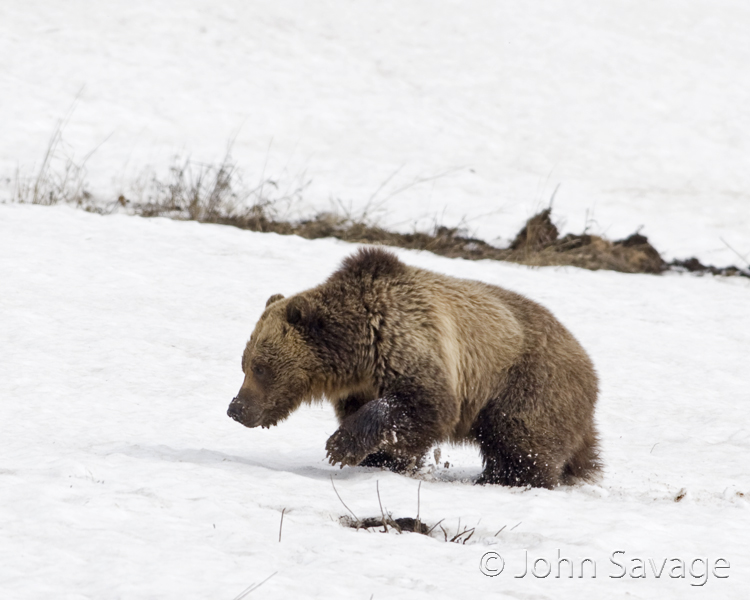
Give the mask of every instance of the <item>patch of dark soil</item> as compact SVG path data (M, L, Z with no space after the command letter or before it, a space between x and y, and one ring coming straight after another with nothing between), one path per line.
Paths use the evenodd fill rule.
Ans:
M429 251L442 256L472 260L493 259L534 266L573 266L593 270L604 269L632 273L659 274L669 270L702 274L750 277L750 263L745 268L704 265L696 258L666 262L645 236L637 232L622 240L612 241L588 233L560 235L552 219L551 204L557 189L550 200L550 206L530 218L506 249L469 236L457 228L437 227L431 232L397 233L368 223L365 210L359 219L332 213L321 213L309 219L298 221L280 219L280 206L290 207L300 200L311 181L303 175L282 187L273 178L262 178L256 187L247 187L230 155L231 145L221 163L217 165L195 163L187 159L174 161L167 181L150 174L137 184L135 191L140 199L134 202L121 195L111 204L96 202L88 191L85 167L67 159L62 177L51 170L50 157L54 157L61 142L62 131L59 125L53 135L40 171L32 177L20 178L17 174L14 201L45 205L67 203L97 214L108 214L119 209L144 217L163 217L229 225L254 231L300 236L309 239L332 237L348 242L374 244ZM740 260L747 261L741 254L735 251Z
M419 533L425 535L429 534L432 529L426 524L414 518L397 518L395 519L390 516L382 517L374 517L356 520L348 516L344 516L339 519L342 525L356 529L367 529L371 530L378 529L385 532L391 529L399 533L408 532Z
M739 268L735 266L721 267L717 267L709 265L703 265L696 257L685 260L674 260L668 264L671 270L684 271L702 274L706 273L714 275L727 276L741 276L750 277L750 272Z
M354 243L374 244L429 251L442 256L475 260L489 259L506 261L533 266L574 266L591 270L603 269L629 273L643 273L658 274L668 270L682 270L728 276L736 275L750 277L750 272L733 266L720 268L702 265L697 259L667 263L645 236L635 233L621 240L611 241L596 235L584 234L568 234L560 238L557 227L551 222L551 209L546 209L529 219L508 248L497 248L480 239L465 236L456 228L437 227L434 232L398 233L328 213L322 213L311 219L295 223L270 219L261 214L253 214L242 217L214 218L211 222L222 223L256 231L298 235L307 239L331 237Z
M431 233L424 232L400 233L331 213L321 213L310 219L295 222L272 218L260 207L239 216L221 214L217 211L202 211L198 218L191 210L188 219L228 225L259 232L271 232L283 235L297 235L307 239L334 238L353 243L373 244L428 251L446 257L473 260L493 259L534 266L572 266L593 270L612 270L621 272L659 274L669 270L686 271L726 276L750 276L750 271L733 266L719 268L703 265L695 258L667 263L646 237L637 232L624 239L613 241L591 234L568 234L562 237L552 220L551 209L545 209L530 218L507 248L499 248L479 239L467 236L457 228L438 227ZM179 219L178 211L169 211L169 205L144 205L139 212L142 216L169 216Z
M358 520L347 515L340 517L339 521L343 526L353 528L358 530L362 529L384 533L394 531L398 533L411 532L433 537L442 538L445 542L463 545L470 541L475 532L475 527L461 527L460 519L455 533L449 533L442 525L442 520L431 526L424 523L418 519L408 518L400 518L394 519L389 513L381 517L375 517Z

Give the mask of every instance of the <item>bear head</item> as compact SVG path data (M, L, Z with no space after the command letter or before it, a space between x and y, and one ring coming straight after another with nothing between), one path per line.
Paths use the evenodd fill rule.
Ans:
M257 324L246 346L242 358L243 383L239 392L230 404L226 414L246 427L270 427L284 419L304 402L311 400L320 393L314 377L321 372L320 362L312 346L306 339L306 333L313 329L316 312L310 300L302 294L286 299L279 293L268 298L265 310Z

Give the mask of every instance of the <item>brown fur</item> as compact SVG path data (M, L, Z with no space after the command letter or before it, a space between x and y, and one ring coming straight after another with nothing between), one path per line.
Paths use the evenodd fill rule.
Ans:
M547 487L593 477L599 469L597 439L593 418L598 379L586 352L549 311L521 295L477 281L461 280L405 265L389 252L370 248L354 253L324 284L289 298L272 295L247 345L242 362L245 379L239 394L230 405L228 415L249 427L274 425L303 403L325 396L333 403L340 426L325 445L332 464L378 466L401 470L419 463L432 443L473 441L479 444L485 468L478 482Z

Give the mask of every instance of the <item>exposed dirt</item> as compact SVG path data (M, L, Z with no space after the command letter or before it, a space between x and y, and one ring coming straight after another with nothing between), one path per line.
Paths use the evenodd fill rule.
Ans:
M703 264L696 258L666 262L645 236L637 232L624 239L613 241L589 233L561 235L553 222L550 208L545 209L529 219L508 247L502 248L468 236L458 228L437 227L431 232L398 233L370 224L367 219L322 212L301 222L278 218L277 206L290 205L301 199L310 181L303 178L296 184L281 189L277 182L269 178L250 190L243 184L236 165L228 154L219 165L194 164L189 160L174 164L166 181L153 176L136 189L138 200L132 201L121 195L112 204L99 202L88 193L84 170L69 162L64 177L51 170L47 160L35 178L17 179L15 201L47 205L67 203L88 211L106 214L119 210L146 217L156 216L229 225L254 231L300 236L309 239L332 237L349 242L374 244L429 251L439 255L473 260L492 259L534 266L574 266L591 270L605 269L629 273L659 274L670 270L714 275L750 277L750 265L719 267ZM47 154L52 155L60 141L58 131Z
M346 515L340 517L339 521L343 526L353 528L358 530L363 529L373 532L377 531L382 533L395 532L399 533L410 532L429 536L435 539L442 539L446 542L464 545L471 540L475 532L475 527L461 527L460 520L456 532L449 532L442 524L442 520L430 526L418 519L410 518L394 518L389 513L379 517L372 517L359 520Z
M624 239L613 241L591 234L570 234L560 237L557 227L552 223L550 209L545 209L528 220L508 248L498 248L482 240L465 236L457 229L439 227L433 232L397 233L328 213L322 213L311 219L295 223L270 219L262 214L252 214L241 217L215 217L207 220L256 231L298 235L308 239L331 237L354 243L376 244L428 251L447 257L458 257L471 260L492 259L534 266L574 266L591 270L605 269L629 273L643 273L658 274L670 270L686 271L728 276L735 275L750 277L750 272L734 266L720 268L701 264L696 258L666 262L645 236L635 233Z
M405 532L414 532L426 535L430 532L431 528L426 524L414 518L392 518L391 516L366 518L361 520L355 520L347 516L339 518L343 526L359 529L379 529L385 531L392 529L400 533Z

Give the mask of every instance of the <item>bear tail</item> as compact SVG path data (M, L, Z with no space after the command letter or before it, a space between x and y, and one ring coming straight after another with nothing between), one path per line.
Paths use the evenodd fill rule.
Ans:
M359 250L342 261L341 269L335 274L340 275L352 276L356 278L367 277L374 279L382 277L396 276L404 273L406 269L405 265L401 262L395 254L378 247L366 247Z
M592 430L585 437L584 443L568 461L563 469L562 478L562 483L570 485L581 481L593 483L598 479L601 473L601 462L599 453L598 440L595 432Z

